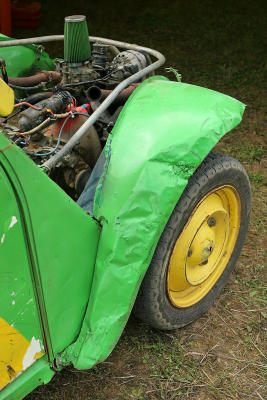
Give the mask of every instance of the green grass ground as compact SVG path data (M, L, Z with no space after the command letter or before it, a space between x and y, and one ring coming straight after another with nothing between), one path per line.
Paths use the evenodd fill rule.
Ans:
M266 383L266 277L265 233L266 219L266 96L264 75L266 71L266 2L258 0L222 1L204 0L200 2L191 0L166 2L154 1L79 2L43 0L43 25L34 32L15 29L14 36L18 37L62 33L64 16L74 14L87 14L91 34L140 44L157 49L167 56L166 66L177 68L185 82L203 86L231 95L248 104L243 122L216 146L219 151L232 155L244 164L250 176L253 194L252 217L247 240L235 271L222 295L209 312L197 321L182 329L167 333L157 331L131 317L119 342L112 354L105 362L89 371L76 371L72 368L65 369L54 378L51 383L34 391L26 400L108 400L131 399L159 400L186 399L197 400L238 399L243 400L266 399L267 388ZM56 48L49 48L56 56L63 48L59 44Z

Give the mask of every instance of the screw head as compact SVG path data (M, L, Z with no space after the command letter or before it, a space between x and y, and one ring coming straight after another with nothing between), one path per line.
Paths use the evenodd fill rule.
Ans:
M216 225L216 220L213 218L209 218L207 222L210 227L212 227Z

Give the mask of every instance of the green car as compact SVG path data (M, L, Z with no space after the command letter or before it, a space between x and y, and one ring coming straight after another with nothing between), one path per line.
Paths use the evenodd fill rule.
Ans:
M2 72L0 106L1 121L0 142L0 400L22 399L36 387L51 380L55 372L70 364L79 369L87 369L106 359L116 344L132 310L137 316L157 329L168 330L176 329L192 322L210 307L225 285L241 251L248 227L251 204L250 184L245 170L237 160L211 150L221 137L241 122L245 105L226 95L204 88L180 82L179 74L172 68L178 80L174 82L153 72L165 62L164 56L155 50L118 41L88 36L86 18L78 15L65 18L65 34L17 40L0 35L0 64ZM41 43L64 40L64 57L51 60Z

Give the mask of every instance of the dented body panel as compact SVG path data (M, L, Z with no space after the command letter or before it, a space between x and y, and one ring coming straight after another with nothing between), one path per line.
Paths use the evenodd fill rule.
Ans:
M60 358L67 364L71 361L77 369L86 369L105 359L115 346L127 321L144 275L148 267L161 234L191 175L222 136L237 125L241 121L245 106L237 100L223 94L197 86L169 81L163 77L154 77L148 79L137 88L124 107L106 145L106 160L102 176L97 188L94 205L94 216L102 223L102 228L96 262L96 272L86 313L78 340L65 351Z

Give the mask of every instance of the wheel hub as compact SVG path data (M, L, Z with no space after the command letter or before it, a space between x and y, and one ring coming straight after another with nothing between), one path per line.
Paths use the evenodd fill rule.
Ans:
M167 283L168 293L171 302L177 307L186 307L195 303L205 296L216 281L223 271L232 252L237 236L239 230L240 216L240 202L239 197L235 189L229 186L223 186L207 194L198 204L194 210L178 239L174 247L170 260Z

